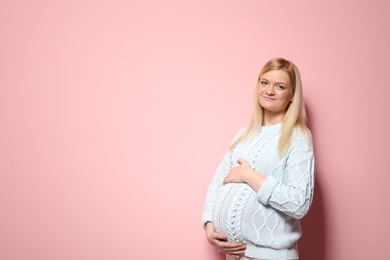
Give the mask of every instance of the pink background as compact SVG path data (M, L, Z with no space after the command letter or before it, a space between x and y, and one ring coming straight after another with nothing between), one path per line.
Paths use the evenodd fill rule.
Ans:
M40 259L184 259L222 259L208 243L201 225L201 215L208 185L214 172L236 131L248 122L252 109L252 94L258 71L267 60L279 56L295 61L301 71L311 127L314 137L317 166L317 183L314 203L311 211L303 222L304 236L300 244L301 260L390 259L389 238L389 170L387 159L389 146L389 83L390 51L388 1L311 1L307 0L287 1L17 1L0 2L0 259L11 260Z

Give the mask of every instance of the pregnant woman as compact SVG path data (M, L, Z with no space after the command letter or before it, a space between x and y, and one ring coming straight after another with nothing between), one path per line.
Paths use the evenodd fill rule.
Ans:
M217 248L219 252L226 252L226 259L276 259L299 259L297 243L302 234L299 220L308 212L313 197L314 179L314 157L311 134L306 125L306 117L302 94L302 89L300 75L298 69L292 62L282 58L276 58L267 62L260 72L254 96L254 109L253 116L248 126L240 130L234 138L228 151L217 169L208 190L202 221L209 242Z

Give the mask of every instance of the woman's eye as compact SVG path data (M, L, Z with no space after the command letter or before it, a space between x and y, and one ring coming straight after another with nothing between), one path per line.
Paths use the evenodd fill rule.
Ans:
M267 84L268 83L263 81L262 80L261 85L266 86Z
M286 88L282 85L278 85L277 88L280 89L284 89Z

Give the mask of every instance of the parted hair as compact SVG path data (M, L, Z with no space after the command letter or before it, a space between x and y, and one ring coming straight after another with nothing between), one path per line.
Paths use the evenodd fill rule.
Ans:
M291 103L287 106L285 115L282 123L281 134L278 145L279 153L281 156L285 155L290 145L292 136L295 129L299 127L303 133L307 136L308 142L310 134L306 124L307 120L302 91L302 85L299 71L296 65L290 61L283 58L275 58L268 61L260 71L254 93L254 108L251 120L241 136L239 136L237 140L232 143L230 150L234 149L239 143L247 139L253 138L258 133L261 131L263 120L263 110L258 101L258 89L261 77L267 72L275 70L281 70L287 73L293 90L293 98Z

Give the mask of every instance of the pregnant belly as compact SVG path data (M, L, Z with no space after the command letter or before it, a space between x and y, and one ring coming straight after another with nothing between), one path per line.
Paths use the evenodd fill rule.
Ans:
M217 232L225 234L230 242L243 242L243 236L241 227L243 219L243 213L251 197L255 196L255 193L252 188L248 185L244 183L230 183L223 186L215 203L215 206L213 212L213 224Z

